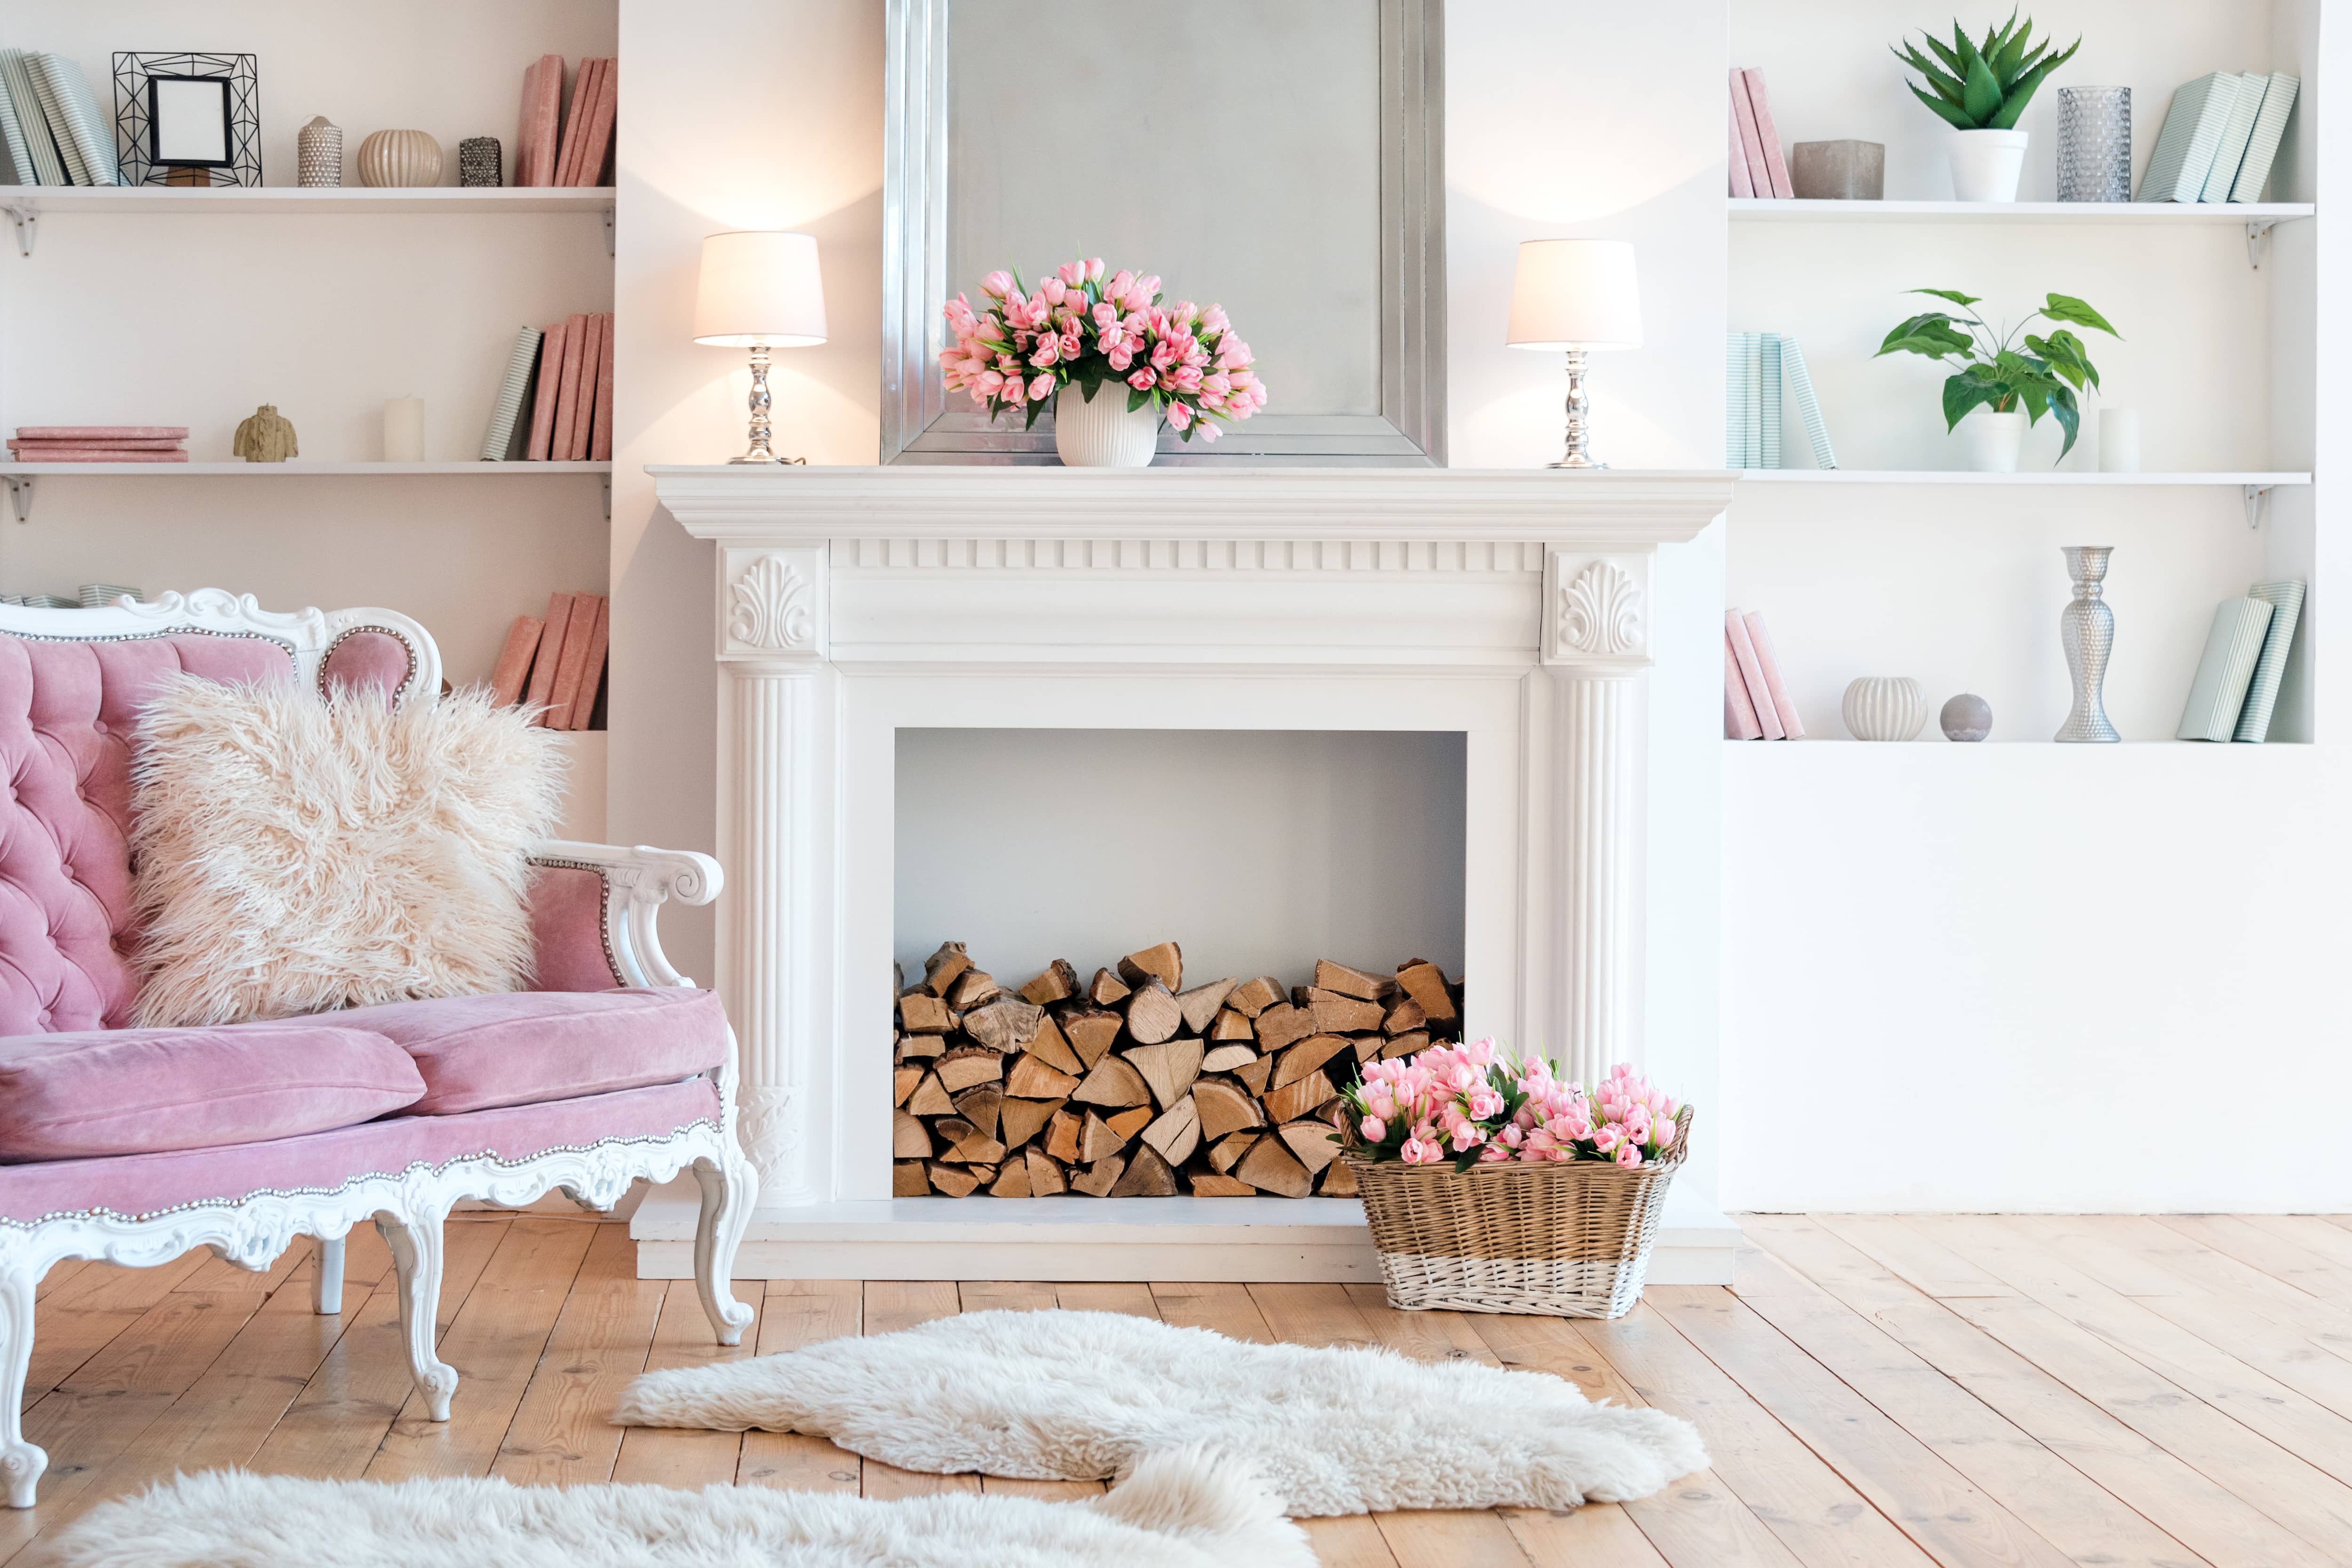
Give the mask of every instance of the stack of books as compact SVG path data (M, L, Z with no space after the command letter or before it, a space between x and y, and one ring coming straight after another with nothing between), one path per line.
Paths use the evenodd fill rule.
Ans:
M2299 90L2299 79L2290 74L2214 72L2176 90L2136 198L2143 202L2212 203L2261 201Z
M1817 468L1834 469L1837 464L1801 349L1794 337L1777 333L1736 331L1727 333L1726 467L1737 470L1782 468L1783 376L1802 421Z
M2224 601L2218 609L2177 735L2182 741L2263 742L2267 736L2305 592L2304 582L2289 581L2254 584L2243 596Z
M185 426L20 426L6 445L14 463L183 463L190 459L184 444L189 431Z
M521 704L538 710L533 722L560 731L602 728L598 705L604 683L609 639L609 600L596 595L557 592L551 596L544 618L522 615L515 619L490 679L494 700L502 707Z
M53 54L11 49L0 49L0 141L5 141L17 184L109 186L124 184L116 155L111 121L101 113L79 64Z
M616 58L582 58L567 109L563 102L564 58L551 53L527 69L524 79L520 122L514 169L517 186L596 186L610 183L604 173L612 155L616 103Z
M1762 73L1755 68L1732 68L1729 76L1730 93L1729 193L1734 197L1792 199L1793 191L1783 151L1769 106Z
M543 329L520 328L479 454L481 460L607 460L611 459L614 362L612 313L575 314Z
M127 596L136 601L144 600L140 590L117 584L86 584L80 586L78 599L56 595L14 595L0 593L0 605L26 607L100 609L112 606L118 599Z
M1726 616L1726 738L1739 741L1800 739L1806 733L1784 682L1760 614L1731 609Z

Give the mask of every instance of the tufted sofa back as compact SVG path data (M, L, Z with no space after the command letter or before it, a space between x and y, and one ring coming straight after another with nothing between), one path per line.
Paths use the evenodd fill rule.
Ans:
M131 743L140 712L159 681L176 671L231 681L291 680L299 670L290 647L262 636L187 631L82 642L0 634L0 1036L124 1026L134 998L130 860ZM377 631L348 638L325 662L324 676L353 685L373 681L397 691L408 667L404 646Z

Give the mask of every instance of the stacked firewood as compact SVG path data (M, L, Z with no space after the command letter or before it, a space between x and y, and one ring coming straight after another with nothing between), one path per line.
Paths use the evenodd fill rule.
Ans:
M1461 986L1427 961L1410 960L1391 977L1322 960L1310 984L1286 989L1272 978L1223 979L1186 988L1181 949L1172 941L1127 956L1085 981L1062 960L1013 992L974 966L962 942L946 942L927 962L921 982L899 987L895 1083L895 1194L1029 1197L1074 1193L1095 1196L1355 1194L1353 1181L1331 1138L1340 1089L1367 1060L1408 1055L1460 1034Z

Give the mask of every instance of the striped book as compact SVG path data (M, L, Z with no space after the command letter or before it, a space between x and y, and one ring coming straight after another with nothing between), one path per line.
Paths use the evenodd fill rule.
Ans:
M26 57L26 62L33 90L62 167L60 184L89 185L89 172L71 136L69 127L45 64L50 57L36 53Z
M79 160L89 185L112 186L123 184L116 157L111 121L100 110L79 64L55 54L44 53L35 57L37 66L44 74L64 121L54 126L61 145L70 142L70 156Z
M1743 468L1763 468L1762 454L1762 332L1746 332L1742 334L1743 402L1744 430L1742 437Z
M2299 91L2299 79L2286 72L2273 72L2267 79L2261 108L2228 199L2234 202L2261 202L2271 170Z
M2184 86L2175 91L2136 199L2192 203L2199 201L2242 81L2235 73L2213 72Z
M519 428L527 445L530 429L521 424L520 414L533 384L533 374L544 335L539 329L525 327L519 329L502 384L488 426L479 456L483 461L510 460L521 457L517 441Z
M40 183L33 163L28 142L5 63L0 63L0 143L5 143L16 181L19 185L36 185ZM0 51L1 57L17 51Z
M21 183L59 186L69 183L32 79L31 65L24 50L0 48L0 81L5 81L8 96L26 141L29 162L18 161L17 167Z
M1727 332L1725 468L1735 470L1746 468L1744 445L1745 419L1743 398L1745 384L1744 334L1737 331Z
M1791 335L1781 338L1782 364L1789 379L1789 389L1803 424L1816 465L1820 469L1834 469L1838 467L1800 342Z
M2297 580L2257 584L2250 589L2247 596L2271 604L2274 607L2234 731L2235 741L2261 743L2266 741L2305 592L2305 584Z
M2272 604L2250 595L2223 601L2218 608L2176 738L2184 741L2230 742L2233 739L2273 611Z
M2198 199L2204 203L2226 203L2246 154L2267 85L2267 78L2260 73L2245 73L2239 78L2240 86L2229 118L2225 122L2211 168L2208 174Z
M1775 470L1782 467L1782 379L1781 338L1778 333L1759 333L1759 424L1758 467Z

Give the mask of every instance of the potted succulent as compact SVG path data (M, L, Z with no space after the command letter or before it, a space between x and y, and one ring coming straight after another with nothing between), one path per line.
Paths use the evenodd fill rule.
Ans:
M1878 355L1907 351L1956 367L1942 387L1942 405L1949 432L1976 412L1969 435L1971 468L1980 471L2015 471L2025 428L2047 413L2065 430L2061 459L2076 440L2081 418L2075 395L2084 388L2099 386L2099 375L2081 339L2063 325L2042 336L2024 330L2035 318L2083 326L2121 337L2099 312L2080 299L2051 292L2042 307L1997 335L1978 315L1937 310L1913 316L1887 333ZM1909 291L1938 298L1967 310L1980 300L1953 289L1919 289Z
M1925 78L1927 86L1906 80L1915 96L1952 127L1948 151L1955 197L1963 202L2014 202L2021 173L2029 134L2015 126L2042 82L2079 50L2081 40L2053 56L2047 39L2028 48L2032 23L2013 14L2008 23L1976 42L1955 22L1949 47L1923 30L1922 37L1933 59L1907 41L1890 47L1896 57Z

